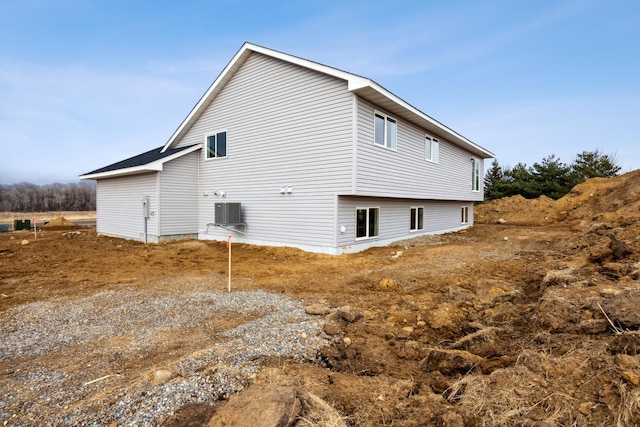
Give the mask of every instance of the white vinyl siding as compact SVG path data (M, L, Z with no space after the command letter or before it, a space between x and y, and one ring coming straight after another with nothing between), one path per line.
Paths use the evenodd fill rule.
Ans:
M159 173L160 183L160 204L158 213L160 221L160 235L164 237L175 236L187 236L196 237L198 230L198 182L197 175L200 150L163 164L163 171Z
M350 252L414 237L425 234L434 234L462 229L472 224L473 212L473 203L463 204L469 208L469 223L461 226L461 203L457 201L449 201L377 198L371 197L339 196L339 204L337 230L344 226L344 232L338 232L338 243L339 251ZM354 211L359 207L375 206L379 208L379 234L376 239L370 239L360 240L356 238L356 222L354 218ZM408 226L408 213L411 207L417 206L424 207L423 229L411 232Z
M357 158L356 183L355 193L359 195L406 198L476 201L482 201L482 192L472 192L470 177L470 153L438 135L438 162L425 161L425 131L407 121L398 121L397 134L397 151L381 150L373 143L374 127L374 106L361 98L358 98ZM482 159L478 159L480 170L482 172Z
M142 208L142 199L146 196L150 196L150 210L152 214L147 222L147 229L148 241L156 241L158 234L158 199L157 195L158 181L158 172L98 180L96 185L97 221L97 233L107 235L132 239L143 240L144 232L144 220Z
M335 222L336 194L352 192L352 128L353 94L349 93L345 81L254 52L246 61L180 141L178 147L202 142L206 135L226 128L229 145L229 154L225 161L206 161L202 153L200 168L199 229L204 230L213 219L215 202L241 202L243 219L247 225L244 234L237 233L234 240L268 244L311 245L321 247L335 247L336 239ZM229 231L209 226L208 232L199 234L201 238L225 239ZM291 194L281 194L280 190L282 186L293 187ZM215 190L225 191L226 197L213 196Z

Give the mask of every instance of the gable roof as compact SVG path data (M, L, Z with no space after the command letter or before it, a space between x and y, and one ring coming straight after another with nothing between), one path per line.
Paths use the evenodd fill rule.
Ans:
M442 137L482 158L494 158L494 154L473 142L419 110L370 79L332 67L260 46L245 42L239 50L208 89L163 147L162 152L169 150L183 137L251 54L255 52L275 58L313 70L347 81L348 90L377 106L438 136Z
M203 144L196 144L194 145L167 150L163 150L164 147L159 147L146 152L81 175L79 179L94 179L130 175L155 171L162 171L164 163L200 149Z

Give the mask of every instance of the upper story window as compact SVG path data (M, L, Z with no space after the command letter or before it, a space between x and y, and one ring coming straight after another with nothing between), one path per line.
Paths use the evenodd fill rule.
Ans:
M397 130L397 121L394 119L384 114L378 112L374 112L374 143L392 149L396 150Z
M227 156L227 131L215 133L206 137L206 158L221 158Z
M439 159L439 143L438 139L426 135L425 140L425 156L426 160L436 163L438 163Z
M473 158L471 159L472 165L472 191L479 191L480 189L480 161L477 159Z

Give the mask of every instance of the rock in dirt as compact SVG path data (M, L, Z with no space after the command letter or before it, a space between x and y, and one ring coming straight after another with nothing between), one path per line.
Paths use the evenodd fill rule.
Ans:
M332 336L340 334L340 329L336 326L332 324L328 323L326 323L323 327L323 332L328 335Z
M602 307L609 317L615 324L619 324L623 328L635 330L640 329L640 312L637 307L640 307L640 289L627 289L612 297L607 299L602 302Z
M338 316L343 320L349 323L353 323L363 318L363 314L358 310L354 308L350 307L342 307L337 311Z
M379 283L377 287L383 290L397 290L399 286L398 286L397 282L392 279L383 278Z
M330 309L328 305L320 303L316 303L316 304L309 305L304 307L304 309L307 314L314 315L325 315L329 313Z
M173 373L169 370L163 369L159 369L161 370L157 370L152 374L151 383L154 385L158 385L163 384L167 382L173 377Z
M421 360L419 365L423 370L428 372L435 371L439 371L444 374L467 373L473 370L486 360L481 357L463 350L453 350L432 348L427 350L427 356Z
M289 427L293 425L301 411L301 403L295 390L290 387L271 385L267 386L252 386L240 393L231 397L227 402L220 407L208 423L208 427Z
M632 252L628 245L624 242L618 239L615 235L612 234L609 236L611 240L610 244L610 248L615 259L622 259L627 257L632 254Z
M620 373L620 376L626 381L631 384L635 385L639 385L640 383L640 377L635 372L631 371L624 371Z

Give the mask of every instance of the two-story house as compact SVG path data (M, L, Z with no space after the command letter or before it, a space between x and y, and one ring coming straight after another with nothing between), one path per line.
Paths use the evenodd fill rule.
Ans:
M171 238L226 239L231 233L234 241L255 244L296 247L310 251L337 254L357 251L416 236L459 230L472 225L474 203L483 200L483 161L494 154L435 120L368 78L245 42L164 146L80 176L97 181L97 233L155 242Z

